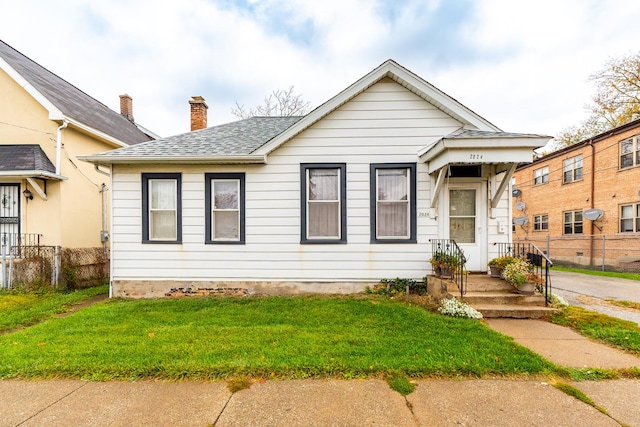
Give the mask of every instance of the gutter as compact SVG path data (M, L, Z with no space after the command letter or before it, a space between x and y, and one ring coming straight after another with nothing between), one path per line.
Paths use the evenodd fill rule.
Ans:
M67 120L63 119L62 125L57 128L56 139L56 175L60 175L61 170L60 160L61 162L62 135L62 130L66 128L69 124Z
M224 164L267 164L267 155L233 155L211 156L182 156L178 155L174 156L112 156L90 155L78 156L77 159L100 165L123 164Z

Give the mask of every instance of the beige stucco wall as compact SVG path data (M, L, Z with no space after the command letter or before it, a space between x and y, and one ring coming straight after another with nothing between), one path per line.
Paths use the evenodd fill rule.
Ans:
M60 245L64 247L92 247L101 246L100 233L102 226L102 197L98 189L103 182L109 185L109 178L95 171L93 165L77 160L76 156L106 151L116 147L71 127L62 131L61 174L69 179L61 181L48 181L46 185L47 200L42 200L30 186L34 199L25 203L24 197L21 198L21 233L39 233L43 235L43 243L47 245ZM55 167L56 157L56 130L60 124L49 119L49 112L3 71L0 69L0 93L2 97L0 104L0 144L39 144ZM26 179L0 178L2 182L19 183L21 193L27 184ZM37 181L44 190L44 184L41 179Z

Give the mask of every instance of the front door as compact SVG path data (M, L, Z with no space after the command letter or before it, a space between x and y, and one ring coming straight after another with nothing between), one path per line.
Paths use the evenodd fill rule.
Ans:
M3 253L8 254L10 246L15 245L20 231L20 211L19 188L19 184L0 184L0 255Z
M487 203L483 193L483 186L479 183L450 183L448 187L448 208L446 225L449 238L455 240L458 245L464 253L467 260L466 268L470 271L486 271L486 256L487 249L485 224L486 220L482 203Z

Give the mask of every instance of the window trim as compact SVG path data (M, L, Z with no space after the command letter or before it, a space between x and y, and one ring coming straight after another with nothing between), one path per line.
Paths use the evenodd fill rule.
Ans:
M347 244L347 214L346 191L346 163L300 163L300 191L301 213L300 244ZM338 229L340 234L338 238L308 238L307 215L308 211L307 202L307 171L314 169L339 169L339 189L340 193L339 198L339 215L340 223Z
M545 166L534 170L534 185L543 185L548 183L549 181L549 166ZM546 168L546 173L542 172L541 172L539 177L536 174L539 171L544 171ZM539 178L540 178L540 182L537 182ZM545 179L546 176L546 181Z
M619 205L618 214L619 222L618 220L619 232L622 233L628 234L633 233L640 233L640 203L627 203ZM631 220L633 231L622 231L622 220ZM632 216L624 218L622 216L622 207L631 207L632 212Z
M205 244L221 244L242 245L246 243L245 224L246 217L245 194L245 173L205 173ZM219 240L213 239L212 231L212 196L211 198L212 181L216 180L239 180L239 240Z
M584 159L582 154L580 154L575 156L567 158L563 160L562 176L562 180L563 184L567 184L584 180ZM566 162L572 159L571 166L571 180L566 180L565 174ZM581 162L581 167L576 169L575 165L578 158ZM580 178L576 178L576 172L579 168L581 172Z
M375 163L370 165L370 243L379 244L417 243L417 194L416 163ZM409 189L408 193L409 199L409 234L408 238L401 239L395 238L378 238L377 233L377 169L409 169Z
M142 243L149 244L182 244L182 214L181 173L142 173ZM175 180L176 186L176 240L162 240L150 239L150 210L149 199L150 195L149 188L149 182L153 180Z
M549 229L549 215L547 214L539 214L533 216L533 231L536 232L547 232ZM536 224L540 224L540 228L536 228ZM536 221L537 218L541 218L539 222ZM542 221L544 217L546 217L546 221ZM542 225L546 224L546 228Z
M579 234L575 231L576 225L576 221L575 216L578 212L582 217L582 210L570 210L563 212L563 235L580 235L584 234L584 218L579 222L582 226L582 230ZM571 233L566 233L566 227L567 223L565 220L565 215L569 213L572 215L571 220Z
M640 166L640 135L636 135L624 139L618 142L618 150L619 170L626 170L631 168ZM622 162L622 144L626 142L631 142L631 152L626 155L631 155L631 165L623 167Z

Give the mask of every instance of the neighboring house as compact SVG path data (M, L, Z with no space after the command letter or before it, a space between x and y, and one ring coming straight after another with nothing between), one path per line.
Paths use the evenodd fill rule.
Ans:
M122 114L117 113L7 45L0 40L0 235L3 252L8 251L10 246L35 244L61 246L67 248L100 247L107 236L108 224L103 222L103 183L108 183L108 176L98 172L94 166L77 160L77 156L123 147L152 140L153 134L137 126L133 120L131 99L127 94L121 97Z
M603 259L602 248L605 244L604 264L617 265L640 260L640 246L637 241L640 234L640 119L624 125L539 158L530 164L520 166L514 174L515 186L514 199L514 239L527 239L550 253L552 259L574 263L600 265Z
M256 117L82 158L111 170L112 206L112 294L118 296L160 296L177 287L241 287L253 292L355 292L384 278L422 278L430 271L431 239L454 239L465 252L469 271L486 271L488 259L498 254L495 243L511 241L509 182L517 164L533 161L533 149L543 146L551 137L505 132L390 59L304 117Z

